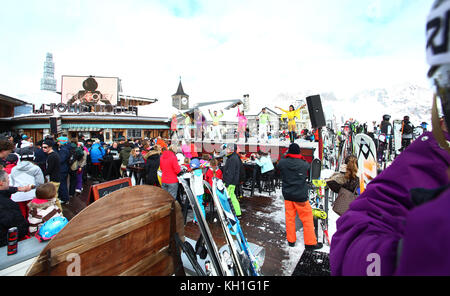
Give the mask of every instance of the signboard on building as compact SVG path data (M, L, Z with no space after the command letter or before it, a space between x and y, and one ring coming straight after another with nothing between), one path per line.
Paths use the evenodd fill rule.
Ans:
M84 76L69 76L63 75L61 84L62 92L61 103L70 105L75 104L100 105L98 104L111 105L117 105L118 99L119 81L119 77L106 77Z

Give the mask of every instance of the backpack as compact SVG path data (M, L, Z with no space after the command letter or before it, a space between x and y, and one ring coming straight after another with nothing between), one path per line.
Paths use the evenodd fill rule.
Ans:
M72 148L69 151L70 155L69 153L69 157L68 161L70 167L71 166L77 161L76 156L76 149Z
M78 146L75 150L75 154L74 156L76 161L81 161L83 159L84 155L84 153L83 148L79 147Z
M403 134L412 134L413 132L413 128L411 124L412 123L407 122L409 123L405 123L403 127Z

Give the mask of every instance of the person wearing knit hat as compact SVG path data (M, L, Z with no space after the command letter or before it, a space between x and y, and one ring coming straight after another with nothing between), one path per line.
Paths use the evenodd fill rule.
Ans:
M288 150L288 154L293 154L297 155L301 153L299 145L295 143L294 143L290 145Z
M65 144L70 140L66 137L64 136L60 136L62 137L58 137L57 140L58 142L64 145Z
M10 185L14 187L18 187L30 185L38 186L44 183L44 176L42 171L38 165L34 164L34 155L33 151L29 148L20 148L18 150L20 161L11 171L10 178ZM18 203L24 218L27 218L28 212L27 204L34 198L35 194L34 190L30 190L29 192L19 192L12 194L11 198L14 202Z
M22 138L20 145L20 147L18 143L17 148L21 148L32 147L33 145L32 141L31 143L31 137L30 139L27 135L23 134L25 135L22 135L21 140Z
M308 172L310 165L304 159L300 152L300 147L295 142L289 146L288 152L285 157L279 161L277 167L280 171L282 180L282 194L285 201L285 215L286 233L288 245L292 247L296 244L296 235L295 218L297 213L303 225L303 232L305 249L309 250L320 249L323 243L317 243L317 239L315 234L312 209L308 199L308 190L306 182Z

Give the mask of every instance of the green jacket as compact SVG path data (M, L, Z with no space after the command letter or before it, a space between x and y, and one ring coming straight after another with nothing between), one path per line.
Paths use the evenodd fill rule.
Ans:
M259 120L260 124L266 124L268 123L270 118L269 114L265 113L261 113L259 116Z

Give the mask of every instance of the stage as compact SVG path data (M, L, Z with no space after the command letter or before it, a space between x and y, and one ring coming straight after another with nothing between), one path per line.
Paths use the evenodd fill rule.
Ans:
M237 144L239 153L245 152L246 156L250 157L251 154L256 153L260 150L269 154L274 162L278 161L287 151L290 144L288 140L271 139L266 143L258 143L257 139L250 138L247 142L241 141L237 142L233 139L218 141L211 141L206 139L202 141L198 140L187 140L178 138L180 139L173 139L171 143L176 143L182 147L182 141L184 141L190 148L189 152L195 157L202 157L203 154L207 154L214 155L217 159L223 150L224 144L230 145L231 144ZM298 139L295 141L300 147L301 154L310 164L314 158L319 158L319 142L312 142Z

